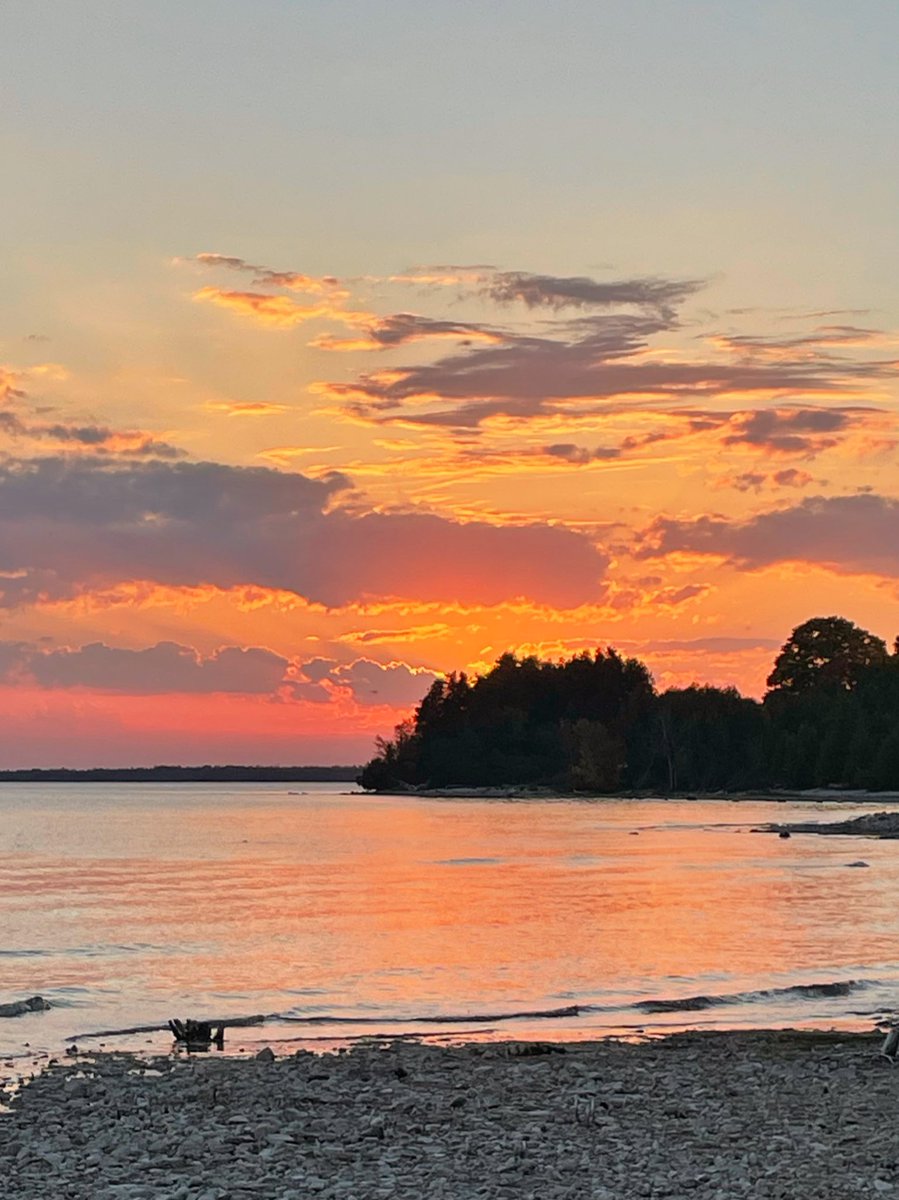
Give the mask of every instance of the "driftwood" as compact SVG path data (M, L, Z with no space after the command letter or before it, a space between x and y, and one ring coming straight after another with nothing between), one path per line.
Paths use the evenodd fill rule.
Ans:
M71 1036L70 1041L79 1041L91 1039L115 1037L145 1033L153 1033L163 1031L167 1029L174 1032L171 1023L161 1024L144 1025L125 1028L85 1032ZM260 1014L249 1016L232 1018L214 1019L207 1023L212 1026L220 1026L224 1028L235 1027L244 1027L263 1024L267 1019L280 1019L278 1014L272 1014L268 1016Z
M188 1019L183 1022L177 1019L171 1019L168 1023L168 1027L174 1035L176 1042L185 1045L188 1051L208 1051L213 1042L219 1050L223 1049L224 1041L224 1023L214 1026L209 1022Z

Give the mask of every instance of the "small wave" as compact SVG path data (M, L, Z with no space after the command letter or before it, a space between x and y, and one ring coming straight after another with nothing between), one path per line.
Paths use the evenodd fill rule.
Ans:
M718 1005L742 1001L747 998L747 993L721 996L709 996L701 995L679 999L664 999L640 1001L631 1006L640 1011L648 1013L657 1013L687 1011L697 1011Z
M493 857L460 857L441 860L435 860L435 865L450 865L457 866L480 865L490 865L499 863L503 860Z
M701 995L671 999L654 999L636 1002L632 1007L646 1013L658 1013L688 1011L698 1011L717 1006L752 1003L780 997L802 999L830 998L849 995L853 992L870 986L876 981L851 980L791 985L785 987L716 995Z

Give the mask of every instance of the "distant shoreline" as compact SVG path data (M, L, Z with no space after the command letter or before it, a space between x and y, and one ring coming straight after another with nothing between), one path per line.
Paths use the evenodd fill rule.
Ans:
M0 770L0 782L31 783L178 783L201 782L221 783L240 782L355 782L361 767L349 765L327 766L280 766L206 765L190 767L171 765L159 765L151 767L112 768L36 768Z
M588 801L645 800L742 802L779 803L797 802L858 804L879 803L899 803L899 791L868 791L844 788L784 789L755 789L736 791L687 792L625 791L602 793L571 791L534 785L476 786L414 787L397 785L393 788L370 789L364 793L372 796L387 795L405 796L411 799L538 800L577 799Z

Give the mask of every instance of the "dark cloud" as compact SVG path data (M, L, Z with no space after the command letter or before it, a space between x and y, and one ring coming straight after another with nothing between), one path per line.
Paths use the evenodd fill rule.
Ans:
M44 688L81 688L130 694L199 693L222 692L252 694L271 694L282 684L289 661L265 648L226 646L205 657L191 647L171 642L161 642L151 647L135 650L112 647L98 642L76 648L45 649L24 643L0 643L0 679L7 684L29 680Z
M774 472L756 471L743 472L720 480L715 486L731 487L739 491L759 491L767 487L784 487L801 488L813 483L813 477L808 473L792 467Z
M242 258L214 253L199 253L189 260L207 268L223 268L253 275L253 284L282 287L291 290L316 293L331 291L339 286L340 281L334 276L315 277L292 271L281 271L250 263Z
M421 700L438 676L427 670L412 668L404 663L392 663L385 665L366 659L360 659L348 665L337 667L330 677L336 686L348 689L358 703L365 705L387 705L399 708L409 707Z
M502 345L482 346L445 356L432 363L397 367L388 373L370 372L350 383L319 384L322 391L343 401L349 415L375 423L401 422L408 425L475 428L496 415L525 419L540 415L594 411L597 405L611 401L632 404L636 395L645 401L675 404L736 394L778 395L783 402L806 393L845 396L859 385L894 373L893 363L864 361L802 360L698 362L665 359L643 355L652 336L675 327L675 319L662 313L598 315L560 324L554 336L510 335Z
M670 280L650 277L602 282L586 277L563 277L513 271L493 273L481 283L481 293L498 303L520 302L531 308L543 307L558 310L566 307L589 308L593 307L634 306L670 313L685 299L703 288L704 282L694 280Z
M35 439L54 441L64 444L74 444L88 449L95 453L106 453L126 457L147 457L173 459L184 457L184 452L177 447L140 431L126 430L121 431L98 425L73 425L58 422L43 424L30 423L22 428L24 435Z
M550 457L560 459L578 465L584 465L594 461L614 459L620 457L622 452L620 448L611 448L599 447L592 450L569 443L556 443L542 447L542 453Z
M122 455L128 457L152 457L173 458L180 457L182 453L179 449L141 430L120 430L99 424L60 420L50 421L36 419L35 414L50 412L55 410L35 408L26 391L17 385L20 375L0 367L0 400L7 405L0 413L0 432L10 438L52 442L84 448L94 453Z
M837 444L840 439L834 435L842 433L853 424L862 423L867 411L842 408L798 408L793 409L763 409L736 414L731 418L729 431L722 437L725 445L743 444L757 447L773 453L813 454Z
M302 675L312 682L319 683L323 680L329 678L333 670L338 664L336 660L319 657L308 661L299 668Z
M799 488L804 487L813 481L811 476L806 472L793 468L787 468L773 473L771 477L775 485L782 487L794 487Z
M281 691L278 698L318 704L331 703L334 698L332 693L319 683L298 679L289 682Z
M670 312L686 299L704 286L704 282L696 280L672 280L655 277L642 277L604 282L581 276L566 277L521 271L502 271L489 264L442 264L413 268L399 275L390 277L390 281L449 287L469 287L499 304L520 303L531 309L602 308L629 306Z
M857 407L762 409L734 412L694 409L653 410L611 408L607 415L620 416L622 411L656 417L660 423L659 428L625 438L616 446L601 446L592 449L567 442L542 447L541 454L577 465L619 458L653 445L680 440L707 433L717 434L723 446L743 446L756 449L763 455L797 455L811 457L840 443L850 431L868 427L882 429L885 414L879 410ZM794 468L776 472L749 471L730 477L727 482L740 490L756 488L770 482L780 486L802 486L810 481L810 476Z
M716 344L737 354L752 356L760 354L771 355L793 354L800 352L817 355L832 347L839 347L876 344L884 340L883 330L846 324L834 324L819 327L811 332L783 337L714 334L711 340Z
M224 588L250 584L290 591L331 607L370 597L398 596L489 605L519 597L569 607L598 597L607 559L585 535L544 523L502 527L479 522L456 522L420 511L356 515L333 505L348 481L337 473L318 479L261 468L239 468L214 463L124 462L83 457L0 463L0 591L7 606L39 599L58 599L128 580L145 580L172 586L211 585Z
M205 656L190 646L166 641L138 650L110 646L98 641L78 648L49 648L25 642L0 641L0 684L7 686L35 685L45 689L80 689L129 695L198 694L222 693L271 696L278 699L319 703L333 702L336 689L350 694L358 704L406 708L417 702L437 677L433 672L396 662L384 665L365 658L341 665L336 660L316 659L304 664L292 664L290 660L263 647L224 646Z
M875 493L840 497L811 497L794 506L774 510L740 521L714 515L685 520L664 517L656 520L645 533L637 557L650 558L685 552L720 556L742 568L758 568L785 561L799 561L817 564L845 574L869 573L894 578L899 572L899 501Z
M311 344L321 349L342 350L362 350L387 349L414 342L432 338L450 338L495 343L503 342L508 336L501 331L485 324L434 319L417 314L401 312L380 318L374 318L362 328L359 335L347 338L326 334L315 339Z
M397 662L383 664L363 658L348 664L341 664L334 660L318 658L297 666L297 677L289 682L287 690L291 698L320 702L334 699L334 689L350 694L357 703L366 706L385 705L398 708L409 708L420 700L438 676L432 671Z

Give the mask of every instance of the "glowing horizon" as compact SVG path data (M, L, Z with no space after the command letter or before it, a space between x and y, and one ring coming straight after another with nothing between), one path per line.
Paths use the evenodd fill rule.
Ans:
M10 10L18 45L7 156L22 176L0 203L17 236L0 302L0 677L1 766L363 762L441 673L484 670L504 651L553 657L609 646L647 662L660 688L698 681L760 694L775 654L794 626L815 615L842 614L892 643L899 626L898 309L890 270L898 171L884 156L895 12L879 8L866 25L826 0L811 27L796 9L692 6L693 25L651 3L625 11L569 0L554 15L530 0L507 13L397 6L380 18L354 0L355 22L270 0L224 12L207 0L114 14L94 0L67 14L42 0ZM469 87L459 95L454 61L468 62ZM391 53L404 45L407 74L398 73ZM256 53L254 80L243 71L247 46ZM864 90L849 76L864 61Z

